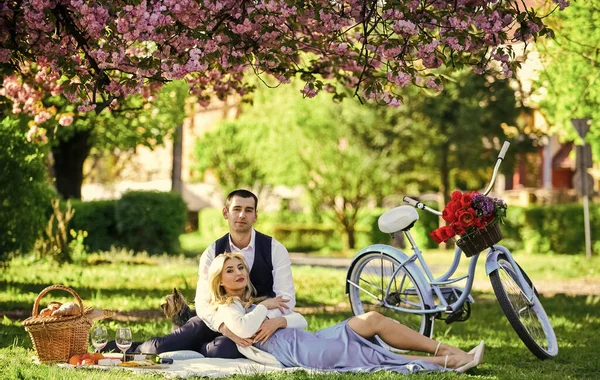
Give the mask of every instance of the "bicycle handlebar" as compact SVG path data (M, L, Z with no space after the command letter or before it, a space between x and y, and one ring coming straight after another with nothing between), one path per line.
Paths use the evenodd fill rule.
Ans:
M431 208L427 206L423 203L411 198L407 196L404 196L403 199L404 202L418 209L421 209L427 211L436 215L440 216L443 214L439 211Z
M495 182L498 170L501 164L510 145L509 141L504 141L503 145L497 158L496 164L494 168L492 178L487 188L483 194L487 196L491 190ZM403 201L416 208L424 210L439 216L443 215L441 212L431 208L427 206L423 203L411 198L407 196L403 196Z
M505 141L498 156L499 161L500 160L503 160L508 149L510 145L511 144L507 141Z

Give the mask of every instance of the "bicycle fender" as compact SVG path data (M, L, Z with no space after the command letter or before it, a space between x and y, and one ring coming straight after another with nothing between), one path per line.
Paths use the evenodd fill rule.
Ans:
M349 285L348 280L350 279L350 275L357 262L366 254L374 252L380 252L389 256L395 259L402 264L406 262L409 258L405 253L394 247L383 244L375 244L362 249L353 259L348 269L345 286L346 295L349 293ZM415 283L423 290L424 303L427 305L434 305L433 298L430 291L429 292L430 287L423 276L420 268L416 264L415 262L410 262L405 266L409 272L413 275Z
M486 260L485 269L486 267L486 275L488 275L495 270L499 268L497 261L498 254L509 254L505 247L501 246L494 245L493 248L494 249L490 248L487 255Z

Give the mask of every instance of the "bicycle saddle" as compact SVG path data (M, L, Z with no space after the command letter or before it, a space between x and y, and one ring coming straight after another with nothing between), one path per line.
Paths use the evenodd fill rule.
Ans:
M393 233L406 230L412 227L412 226L419 218L418 212L412 206L402 205L386 212L379 217L378 222L378 226L381 231L385 233Z

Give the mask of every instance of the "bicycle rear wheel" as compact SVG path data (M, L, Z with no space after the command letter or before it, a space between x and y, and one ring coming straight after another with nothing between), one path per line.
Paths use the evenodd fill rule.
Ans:
M349 297L353 313L359 315L370 311L374 311L393 319L422 334L429 337L432 331L432 321L430 316L422 314L413 314L394 310L384 306L384 301L391 305L410 309L421 310L428 308L424 301L423 291L414 280L414 274L404 266L392 279L395 270L400 266L400 262L391 256L380 252L369 252L360 258L351 270L349 280L353 283L349 283ZM387 345L377 337L381 345L389 349ZM386 293L389 285L389 293Z
M535 356L542 360L558 355L558 345L554 331L547 315L538 297L537 291L533 295L533 302L528 302L524 292L519 284L516 273L519 269L528 284L533 287L531 281L524 271L518 267L516 268L508 261L505 255L499 254L497 260L499 268L490 273L490 279L494 292L505 315L515 331L522 341Z

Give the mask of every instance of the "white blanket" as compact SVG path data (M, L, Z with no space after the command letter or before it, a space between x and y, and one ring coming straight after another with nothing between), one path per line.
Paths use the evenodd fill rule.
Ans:
M169 378L186 378L194 376L203 377L218 378L229 377L235 375L253 375L277 372L291 372L304 369L299 367L289 368L284 368L277 366L264 365L248 359L229 359L207 358L201 358L197 359L175 360L173 364L165 365L167 369L149 369L125 367L115 367L85 366L88 368L114 370L125 370L139 372L151 372L160 373ZM59 366L66 368L84 368L84 366L77 367L67 364L59 364Z

